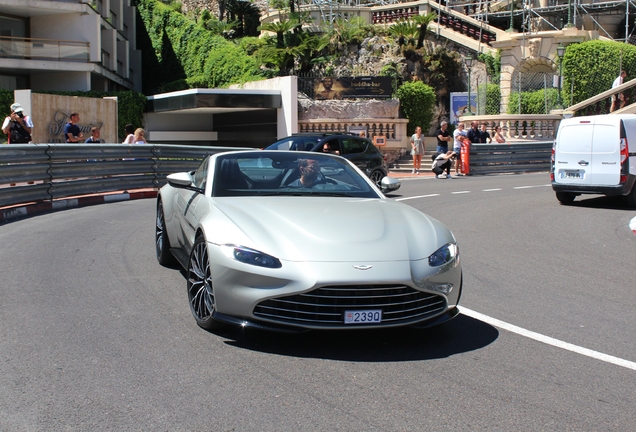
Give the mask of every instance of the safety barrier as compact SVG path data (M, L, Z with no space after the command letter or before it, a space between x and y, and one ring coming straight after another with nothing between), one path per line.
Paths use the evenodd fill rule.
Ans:
M548 171L550 168L552 145L552 141L508 144L472 144L470 147L470 169L469 174L515 173Z
M165 177L171 173L196 169L202 160L208 155L229 150L247 150L240 148L145 144L139 145L111 144L14 144L12 145L0 145L0 207L29 203L36 203L70 197L125 190L152 188L159 188L166 183Z

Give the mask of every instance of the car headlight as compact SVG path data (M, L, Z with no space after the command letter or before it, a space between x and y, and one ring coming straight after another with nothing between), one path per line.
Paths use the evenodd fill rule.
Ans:
M454 261L458 255L458 248L457 244L453 243L448 243L440 248L428 257L429 266L438 267Z
M272 256L250 248L234 245L223 245L222 248L225 254L229 257L246 264L269 268L281 268L282 266L280 260Z

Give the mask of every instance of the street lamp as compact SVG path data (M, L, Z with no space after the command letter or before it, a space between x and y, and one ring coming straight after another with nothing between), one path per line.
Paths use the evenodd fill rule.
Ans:
M558 82L557 105L557 109L563 109L562 96L561 98L562 80L562 68L563 58L565 51L565 46L560 43L557 48L557 55L559 58L559 73Z
M468 102L467 104L468 108L468 112L465 113L466 116L470 116L474 114L472 113L471 94L471 69L473 61L473 57L470 53L465 59L465 64L467 68L468 72Z

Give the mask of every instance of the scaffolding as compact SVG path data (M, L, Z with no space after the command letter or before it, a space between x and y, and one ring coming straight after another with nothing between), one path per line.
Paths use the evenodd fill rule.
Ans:
M601 35L614 40L621 40L631 43L636 43L634 19L636 15L636 0L597 1L593 0L438 0L439 3L467 16L500 28L522 33L533 33L546 30L558 30L569 27L588 30L597 30ZM299 4L318 6L322 21L331 22L342 16L341 8L345 6L354 7L370 7L405 3L401 0L300 0ZM611 31L601 22L603 16L616 15L624 16L624 30Z
M501 28L526 33L532 33L545 30L558 30L569 27L575 27L579 29L596 30L602 35L613 40L621 40L632 43L636 27L633 23L636 12L636 3L632 0L599 1L589 0L549 0L540 2L548 5L536 5L537 1L527 0L498 0L494 1L484 0L448 0L448 7L479 20ZM611 32L602 24L600 16L617 15L624 16L625 23L624 32ZM585 28L585 22L588 18L594 28Z

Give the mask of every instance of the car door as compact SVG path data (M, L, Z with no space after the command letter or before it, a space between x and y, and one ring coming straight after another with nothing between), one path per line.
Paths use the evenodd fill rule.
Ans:
M605 122L604 119L599 118L596 122L593 133L592 142L591 163L592 169L589 178L589 184L608 185L618 185L620 181L621 166L620 161L620 122L612 121Z
M589 184L592 167L591 161L592 157L592 139L594 130L594 126L591 121L582 119L581 121L572 121L565 124L559 129L555 154L555 167L554 169L555 181L562 184L578 184L585 185Z
M354 137L340 137L341 155L348 159L364 172L366 173L371 166L365 152L367 144L365 140Z
M181 249L185 252L189 254L193 244L198 222L202 216L201 211L208 206L200 204L205 201L205 195L197 191L193 191L185 189L178 189L175 199L175 212L179 227L177 240ZM206 186L208 171L209 159L205 159L197 169L192 173L193 182L193 186L205 190Z

